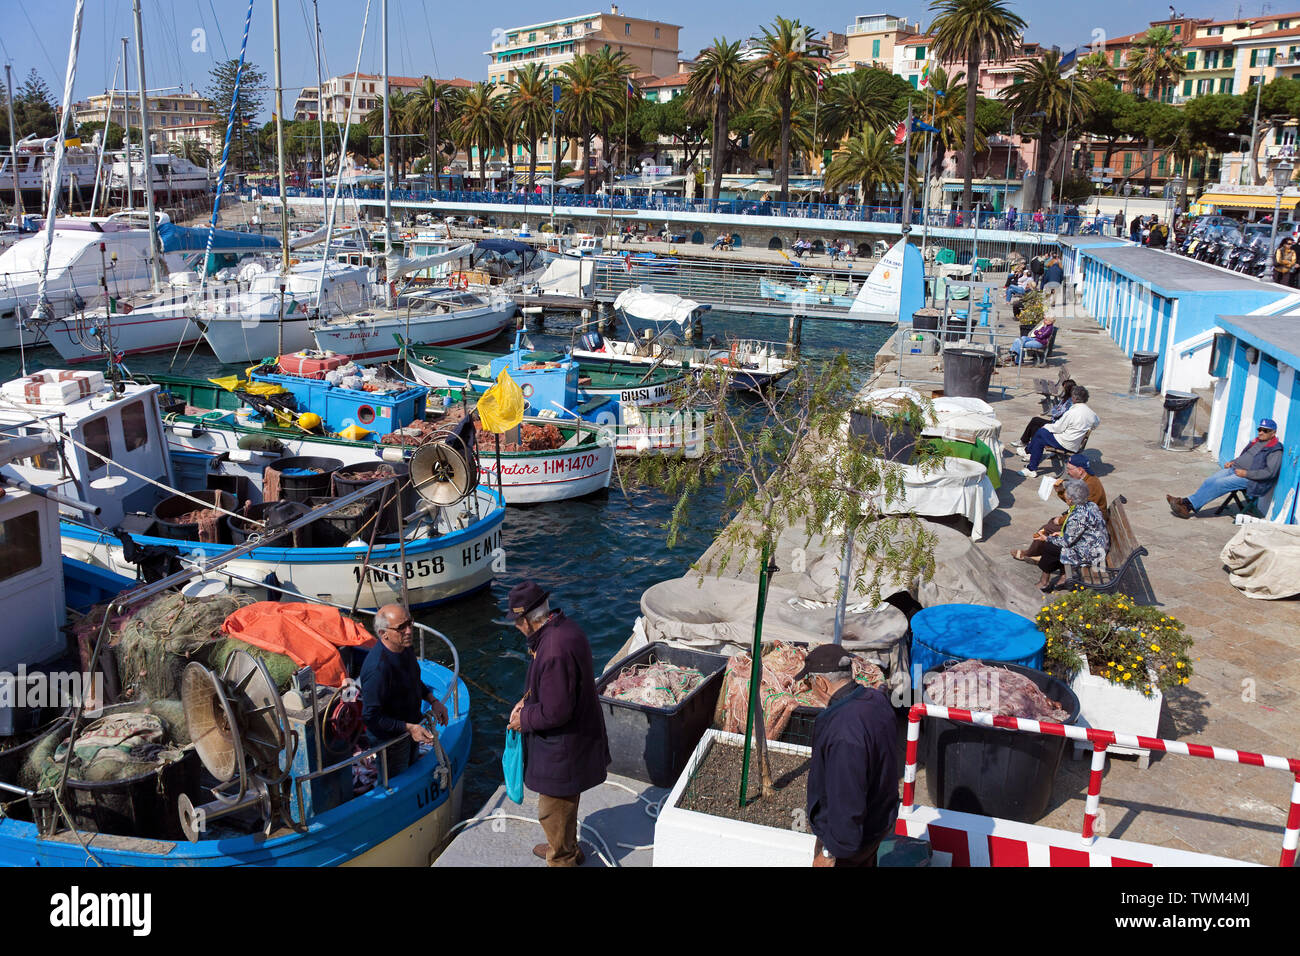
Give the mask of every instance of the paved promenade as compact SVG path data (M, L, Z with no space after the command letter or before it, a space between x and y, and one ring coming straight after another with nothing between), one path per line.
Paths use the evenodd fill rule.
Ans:
M1157 604L1185 623L1194 640L1195 674L1189 684L1167 695L1160 727L1161 737L1290 757L1300 755L1297 709L1300 687L1300 601L1253 601L1230 585L1218 554L1237 529L1229 515L1181 520L1170 515L1165 494L1186 495L1218 467L1207 453L1164 451L1157 442L1163 406L1159 396L1129 396L1130 361L1092 318L1073 305L1054 310L1061 328L1049 369L1023 369L1020 387L991 391L990 401L1003 424L1002 438L1008 444L1040 410L1033 384L1034 376L1055 378L1062 362L1091 393L1090 404L1102 421L1087 448L1111 501L1122 494L1137 538L1151 553L1142 560ZM1144 771L1132 757L1110 757L1102 792L1104 835L1271 864L1279 857L1292 780L1283 772L1155 753ZM1037 482L1015 474L1024 463L1008 449L1000 493L1001 508L984 521L985 538L978 545L1007 576L1037 580L1037 568L1010 558L1010 550L1027 545L1031 533L1060 508L1037 498ZM1077 830L1082 822L1089 761L1065 758L1045 825ZM1001 333L1017 331L1008 307L1002 306L995 318ZM920 369L910 359L907 373L942 378L930 359ZM1016 383L1017 368L997 371L994 382ZM892 367L881 375L881 385L894 384L897 371ZM1202 408L1197 427L1203 432L1209 422Z

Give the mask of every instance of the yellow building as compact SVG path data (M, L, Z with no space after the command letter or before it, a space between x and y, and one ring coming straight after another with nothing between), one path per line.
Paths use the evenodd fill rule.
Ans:
M151 96L147 98L151 131L160 134L173 127L190 127L210 121L217 113L212 101L192 90L188 93ZM120 126L125 123L124 110L128 111L131 127L139 127L139 96L132 92L129 97L121 90L90 96L86 102L74 105L74 119L77 124L112 121Z
M832 73L848 73L860 68L877 67L891 70L895 68L896 50L900 49L906 37L918 35L922 31L919 24L888 13L860 15L846 29L845 49L832 59L830 69Z

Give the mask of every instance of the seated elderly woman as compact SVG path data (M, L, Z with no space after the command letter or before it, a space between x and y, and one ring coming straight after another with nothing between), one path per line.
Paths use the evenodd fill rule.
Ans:
M1023 351L1028 346L1038 349L1045 349L1052 336L1054 329L1054 318L1049 315L1034 327L1029 335L1021 337L1011 342L1009 347L1013 355L1015 364L1020 365L1023 360Z
M1109 547L1109 536L1105 518L1096 504L1090 500L1090 489L1083 480L1070 479L1065 482L1064 495L1069 507L1059 533L1049 534L1041 530L1034 535L1034 539L1041 542L1042 556L1038 561L1041 572L1039 587L1046 594L1062 583L1064 566L1083 567L1104 559Z

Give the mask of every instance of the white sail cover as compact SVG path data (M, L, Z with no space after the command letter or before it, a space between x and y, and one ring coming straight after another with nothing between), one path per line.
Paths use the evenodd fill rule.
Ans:
M614 308L633 318L658 324L669 322L685 325L702 306L699 302L673 294L648 291L643 287L638 286L625 290L619 294L614 303Z
M414 258L392 256L387 260L390 264L389 279L394 281L406 275L425 269L437 266L450 261L468 257L475 249L474 243L467 243L452 249L431 255Z

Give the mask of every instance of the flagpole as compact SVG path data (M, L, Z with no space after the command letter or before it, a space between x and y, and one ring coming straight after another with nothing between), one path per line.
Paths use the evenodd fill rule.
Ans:
M820 66L817 67L817 74L815 96L814 127L813 142L814 154L818 161L816 166L820 166L821 154L818 144L819 122L819 105L820 93L822 89L823 80Z
M910 177L910 139L912 130L913 114L912 104L909 99L904 140L905 154L903 171L904 175L902 199L902 235L907 236L911 230L911 213L912 199Z

